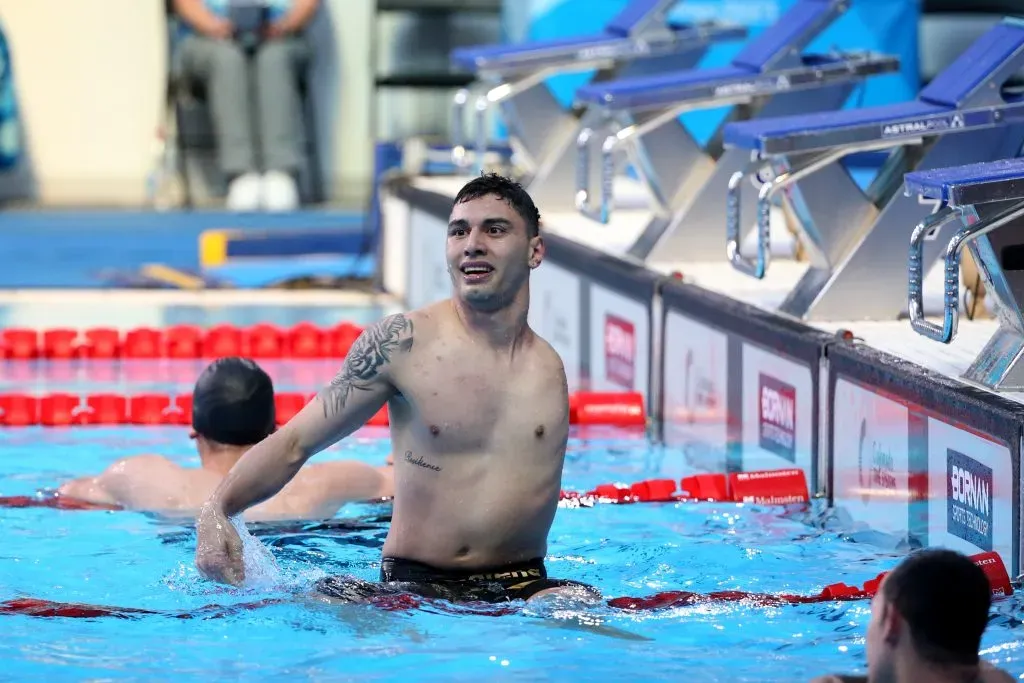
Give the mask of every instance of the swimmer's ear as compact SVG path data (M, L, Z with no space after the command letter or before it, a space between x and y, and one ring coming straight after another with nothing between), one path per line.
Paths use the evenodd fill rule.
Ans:
M546 251L544 241L542 235L538 235L531 238L529 244L529 258L528 260L530 268L537 268L543 260Z
M198 437L198 433L193 429L190 429L189 432L188 436L190 440L194 440Z
M880 625L882 634L882 639L888 646L896 646L902 636L904 623L902 617L895 608L894 605L886 600L882 600Z

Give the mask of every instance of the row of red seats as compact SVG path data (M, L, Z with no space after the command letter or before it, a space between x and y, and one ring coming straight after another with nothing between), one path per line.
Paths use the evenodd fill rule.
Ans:
M69 393L54 393L40 397L24 394L0 395L0 425L11 427L23 426L120 425L125 424L144 425L191 424L191 395L172 396L160 394L146 394L131 396L112 394L92 394L84 397ZM571 421L575 424L621 426L643 426L647 422L640 393L576 392L570 399ZM297 414L313 396L309 394L279 393L275 396L277 424L284 424ZM389 422L385 406L367 423L372 426L387 426Z
M561 497L564 507L579 507L602 503L624 504L650 502L694 501L737 502L771 505L806 503L810 500L805 473L796 467L788 469L729 473L712 473L689 476L680 480L678 489L674 479L656 479L640 481L631 485L617 484L604 484L584 493L562 490Z
M326 329L304 322L288 329L268 324L260 324L243 328L231 325L219 325L206 329L193 325L176 325L163 330L151 328L136 328L123 333L115 328L95 328L83 330L60 328L41 331L21 328L0 329L0 358L13 360L90 358L97 359L213 358L227 356L245 356L258 359L297 358L339 358L345 356L362 331L361 327L348 322Z

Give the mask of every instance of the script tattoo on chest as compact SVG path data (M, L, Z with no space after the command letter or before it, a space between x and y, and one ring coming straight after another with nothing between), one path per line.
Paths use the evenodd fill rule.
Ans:
M406 462L432 471L439 472L443 469L441 466L434 465L424 460L422 455L415 459L411 451L406 451L405 456L404 455Z
M384 364L390 362L396 353L409 351L413 344L413 323L401 314L396 314L387 317L365 330L354 343L346 358L342 368L320 395L325 417L336 415L343 409L354 391L368 391Z

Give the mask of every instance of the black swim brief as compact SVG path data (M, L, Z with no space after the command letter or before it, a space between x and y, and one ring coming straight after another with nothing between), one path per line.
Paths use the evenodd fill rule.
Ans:
M317 582L316 590L324 595L349 602L363 602L374 598L406 592L430 599L440 599L455 603L462 602L483 602L494 603L528 599L547 589L566 587L576 587L582 594L599 595L595 588L576 581L548 578L543 558L482 570L453 570L436 568L420 562L386 556L382 561L379 584L350 577L335 576L327 577Z

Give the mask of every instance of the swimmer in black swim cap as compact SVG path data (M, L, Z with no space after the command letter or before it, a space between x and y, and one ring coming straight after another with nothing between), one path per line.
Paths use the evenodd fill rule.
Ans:
M201 374L194 387L191 438L195 440L201 463L200 468L185 468L160 455L141 455L118 460L99 475L76 479L61 486L57 495L98 504L116 505L129 509L149 511L169 516L193 516L247 450L275 431L274 387L268 374L250 359L227 357L213 361ZM246 515L248 520L330 518L344 503L391 497L393 486L392 466L376 467L356 461L334 461L308 467L278 494L253 507Z
M913 553L884 578L872 603L866 643L868 664L868 676L830 675L814 679L814 683L1006 683L1014 680L1008 674L981 660L979 654L982 636L988 622L992 588L984 572L969 558L952 550L928 549Z

